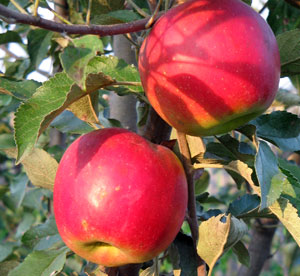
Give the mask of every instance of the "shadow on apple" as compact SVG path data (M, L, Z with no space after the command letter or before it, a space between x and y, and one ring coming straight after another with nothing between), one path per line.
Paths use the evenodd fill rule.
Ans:
M280 75L280 65L279 54L276 39L269 26L257 13L244 3L238 0L205 0L201 1L190 1L173 9L159 19L142 45L139 58L139 68L142 82L147 96L151 104L161 117L172 126L185 133L197 136L204 136L224 133L238 127L264 112L271 104L277 92Z

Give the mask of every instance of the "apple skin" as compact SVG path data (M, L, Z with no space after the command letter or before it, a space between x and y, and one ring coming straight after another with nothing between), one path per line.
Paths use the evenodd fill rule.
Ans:
M127 130L118 128L109 128L91 132L80 137L71 144L63 156L56 175L54 190L54 212L57 226L62 239L70 249L80 256L95 263L110 267L133 263L139 263L150 260L163 251L170 245L179 231L184 219L187 203L187 184L184 170L179 160L171 150L163 146L152 144L140 136Z
M278 88L280 73L280 59L277 43L274 35L268 24L249 6L238 0L192 0L170 10L157 21L142 45L139 56L139 69L142 83L146 94L152 106L165 121L178 130L187 134L197 136L207 136L225 133L242 125L264 112L272 103Z

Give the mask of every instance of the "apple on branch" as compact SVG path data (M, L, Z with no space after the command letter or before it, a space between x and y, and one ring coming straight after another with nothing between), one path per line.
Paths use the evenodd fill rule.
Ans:
M280 61L278 47L274 34L263 18L250 7L239 0L191 0L170 10L157 21L142 45L139 56L139 69L142 83L150 103L160 116L173 127L184 133L196 136L206 136L224 133L241 126L262 113L270 106L273 101L278 88L280 73Z
M187 204L187 184L184 170L179 160L171 150L163 146L152 144L140 136L127 130L118 128L109 128L91 132L80 137L71 144L63 156L57 172L54 188L54 212L57 225L60 235L67 246L80 256L92 262L106 266L118 266L130 263L140 263L150 260L166 249L171 243L180 229L185 215Z

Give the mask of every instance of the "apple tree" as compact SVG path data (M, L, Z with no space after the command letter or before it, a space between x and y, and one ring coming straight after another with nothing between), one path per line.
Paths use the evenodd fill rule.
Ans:
M298 0L265 0L258 9L256 1L225 0L147 0L55 0L0 0L1 29L0 40L1 62L0 97L0 275L14 276L93 275L214 275L299 275L300 217L300 120L298 116L300 101L300 33L299 29L300 7ZM80 219L80 214L90 214L90 221ZM115 196L105 199L111 186ZM278 88L279 76L283 82ZM100 205L103 212L96 213Z

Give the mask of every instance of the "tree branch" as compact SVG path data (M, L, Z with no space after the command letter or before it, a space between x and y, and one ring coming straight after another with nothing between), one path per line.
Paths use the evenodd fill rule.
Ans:
M61 33L72 34L93 34L102 36L106 36L119 34L123 34L127 33L136 32L146 29L145 25L146 25L149 20L149 17L139 20L127 23L116 24L112 25L70 25L59 23L49 20L29 15L22 14L6 7L0 3L0 16L8 22L12 24L19 23L35 26L52 31ZM159 18L162 13L160 13L156 16L155 21Z
M249 244L250 262L250 267L241 266L238 272L237 276L254 276L259 275L263 269L265 263L270 256L270 252L273 239L276 230L276 226L278 223L278 219L260 219L262 220L257 220L257 222L252 229L252 235L251 240Z
M191 160L191 156L186 136L186 134L181 132L177 130L177 138L181 156L181 160L186 174L188 185L188 216L187 220L190 227L196 253L198 258L198 262L197 275L200 276L206 276L206 265L204 261L197 253L197 241L199 238L198 227L198 223L196 211L195 191L193 174L194 172Z
M190 153L189 148L185 134L179 131L177 131L177 137L182 160L181 160L186 173L188 185L188 213L189 217L188 220L191 230L192 235L194 242L195 248L198 238L198 224L196 212L196 208L195 195L194 188L193 171L193 167L191 161L191 157Z

